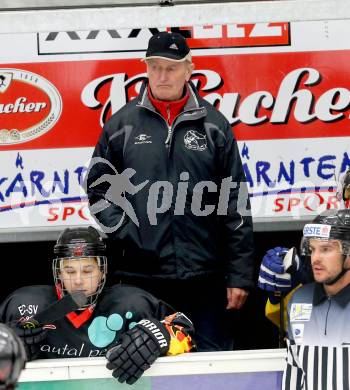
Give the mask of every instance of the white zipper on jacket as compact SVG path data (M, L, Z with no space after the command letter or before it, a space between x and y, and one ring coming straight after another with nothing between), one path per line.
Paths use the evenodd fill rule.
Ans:
M171 126L167 124L168 128L168 132L167 137L165 141L165 144L167 148L170 146L170 142L172 134L172 130Z
M167 121L166 121L168 128L168 135L166 141L165 139L165 144L167 148L170 146L172 137L173 129L171 125L169 125ZM201 109L203 108L191 108L191 109L183 111L182 111L174 118L173 123L175 123L176 119L182 115L188 112L199 111L203 110ZM164 117L163 119L165 120Z
M167 137L165 141L165 144L168 149L169 145L172 133L172 128L170 124L170 109L168 104L166 111L167 111L167 124L168 132Z

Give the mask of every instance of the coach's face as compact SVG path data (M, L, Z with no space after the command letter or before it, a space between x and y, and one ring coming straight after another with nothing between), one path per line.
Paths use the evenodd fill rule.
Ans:
M182 97L185 84L190 79L193 67L191 63L187 61L178 62L161 58L150 58L152 59L146 60L149 83L153 97L159 100L166 101L173 101L178 100Z

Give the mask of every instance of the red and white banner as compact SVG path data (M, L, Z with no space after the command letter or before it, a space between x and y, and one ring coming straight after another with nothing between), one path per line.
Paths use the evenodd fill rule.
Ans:
M202 96L217 107L230 121L237 139L247 177L255 221L278 221L281 217L298 219L316 214L327 208L340 207L334 195L337 177L350 167L350 45L343 32L349 30L347 21L333 21L325 27L327 22L281 23L246 25L183 27L174 29L186 35L193 50L195 67L192 78ZM0 62L0 228L42 227L92 223L86 207L86 197L81 186L87 164L105 121L128 101L137 95L142 81L146 77L145 66L141 60L149 38L157 29L141 29L37 34L4 35Z

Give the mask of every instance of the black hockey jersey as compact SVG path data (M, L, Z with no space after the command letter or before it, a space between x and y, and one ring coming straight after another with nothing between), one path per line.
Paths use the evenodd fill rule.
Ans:
M55 329L47 329L47 337L41 344L39 358L100 357L105 355L107 348L118 340L118 336L132 327L143 318L160 320L175 312L170 306L143 290L132 286L124 285L116 285L109 288L105 288L98 300L96 306L73 313L53 323ZM54 286L33 286L23 287L10 294L0 306L0 321L6 323L18 320L22 317L33 316L38 313L58 299Z

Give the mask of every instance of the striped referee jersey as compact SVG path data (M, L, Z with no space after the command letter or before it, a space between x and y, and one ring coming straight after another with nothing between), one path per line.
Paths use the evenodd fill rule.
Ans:
M283 378L283 390L350 390L350 379L349 375L350 367L350 284L332 297L327 296L321 284L314 283L303 286L294 293L288 305L288 329L287 352L287 362Z

